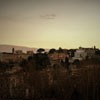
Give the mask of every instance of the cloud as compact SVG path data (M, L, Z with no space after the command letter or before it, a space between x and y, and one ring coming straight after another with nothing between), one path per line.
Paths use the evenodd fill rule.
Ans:
M56 17L56 15L54 14L47 14L43 15L40 15L40 18L45 19L55 19Z

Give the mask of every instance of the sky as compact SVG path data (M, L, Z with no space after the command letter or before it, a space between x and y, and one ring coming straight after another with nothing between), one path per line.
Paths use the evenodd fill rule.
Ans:
M86 47L93 47L94 45L100 48L100 38L99 40L100 34L100 0L0 0L0 44L5 44L18 45L32 47L41 48L39 47L46 48L60 48L58 47L67 48L78 48L79 46Z

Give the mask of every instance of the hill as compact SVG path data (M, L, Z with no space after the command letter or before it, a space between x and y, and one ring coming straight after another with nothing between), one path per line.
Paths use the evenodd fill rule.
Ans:
M5 45L1 44L0 47L0 52L12 52L12 48L14 48L16 50L21 50L25 53L30 50L34 50L32 51L36 52L38 48L34 48L22 46L11 45L7 45L3 44Z

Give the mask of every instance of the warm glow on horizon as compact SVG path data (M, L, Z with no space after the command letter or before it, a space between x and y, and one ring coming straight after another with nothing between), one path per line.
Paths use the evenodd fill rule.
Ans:
M100 43L99 39L100 35L100 1L94 0L90 1L78 0L24 0L17 1L11 0L4 0L0 1L0 44L9 44L26 46L31 47L35 47L40 48L38 47L49 48L60 48L58 47L67 48L78 48L79 46L88 47L96 46L100 49Z

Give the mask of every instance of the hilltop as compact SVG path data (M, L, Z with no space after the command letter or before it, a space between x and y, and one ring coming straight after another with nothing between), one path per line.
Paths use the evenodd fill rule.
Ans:
M15 48L15 50L22 50L24 52L31 50L34 50L32 51L36 52L38 48L34 48L23 46L12 45L0 44L0 52L12 52L12 48Z

